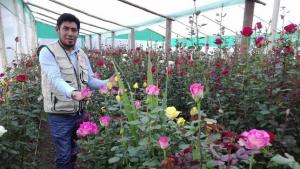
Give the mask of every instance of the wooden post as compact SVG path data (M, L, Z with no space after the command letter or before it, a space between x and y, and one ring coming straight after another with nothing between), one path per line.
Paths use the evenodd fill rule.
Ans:
M280 0L274 0L273 12L272 17L271 30L272 34L271 39L271 49L274 46L276 37L277 29L278 16L279 12L280 4Z
M17 15L15 17L17 24L16 22L17 26L17 30L18 42L16 42L16 46L15 51L16 49L16 55L19 53L23 53L24 52L22 44L22 41L26 39L22 39L21 34L21 24L20 26L19 22L20 10L19 12L18 7L17 0L15 0L13 1L15 9ZM19 56L15 56L17 61L18 61L18 57Z
M6 67L7 63L6 51L5 44L4 36L3 27L2 19L0 19L0 72L3 72L5 67ZM2 17L1 14L1 7L0 10L0 18Z
M101 44L101 34L98 34L98 41L99 45L98 43L99 47L99 49L100 51L102 47Z
M93 49L92 36L93 35L89 35L89 43L90 49Z
M111 41L112 39L111 44L111 46L114 50L115 46L115 32L112 32L112 36Z
M254 14L255 0L245 0L244 17L243 24L243 28L246 27L251 27L252 29L253 18ZM249 45L248 45L250 41L250 38L246 37L243 37L242 39L242 43L241 47L243 48L245 48L243 47L248 48Z
M172 30L171 28L172 24L172 20L168 19L166 19L166 33L165 48L165 52L168 53L171 47L171 30Z
M130 35L128 40L129 42L128 47L129 45L129 49L135 49L135 30L133 29L131 29Z

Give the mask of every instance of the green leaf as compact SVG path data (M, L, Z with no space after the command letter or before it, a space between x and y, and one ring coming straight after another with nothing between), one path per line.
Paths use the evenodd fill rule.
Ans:
M160 162L158 160L154 159L155 160L150 160L143 163L143 166L154 167L160 165Z
M300 169L300 167L299 163L296 162L293 156L292 156L287 153L285 153L285 155L287 158L284 157L278 154L276 154L273 158L272 156L271 162L275 162L273 163L281 165L286 165L292 168L293 169Z
M141 119L141 120L144 124L149 122L150 118L149 120L149 117L145 116L142 118Z
M179 147L182 151L183 150L190 147L190 145L188 144L180 144Z
M263 110L259 112L260 114L265 115L272 113L271 112L267 110Z
M136 120L132 121L125 122L128 124L133 125L139 125L140 123L140 121Z
M120 157L113 157L108 160L109 164L115 163L119 161L120 159Z
M147 138L143 138L139 143L139 145L144 146L148 144L148 142Z

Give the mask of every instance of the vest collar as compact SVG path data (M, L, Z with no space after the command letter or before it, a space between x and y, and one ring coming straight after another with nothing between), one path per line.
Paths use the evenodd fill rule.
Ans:
M62 45L58 39L57 43L59 43L59 44L65 51L71 55L73 55L75 53L76 56L79 52L80 50L79 44L78 46L77 42L74 46L74 49L70 52L64 49Z

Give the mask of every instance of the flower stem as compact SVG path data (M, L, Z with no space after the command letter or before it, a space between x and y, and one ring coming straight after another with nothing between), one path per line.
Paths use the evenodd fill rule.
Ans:
M199 126L198 126L199 128L197 136L197 141L199 142L197 142L199 150L199 168L202 169L202 150L200 136L201 138L201 113L200 109L201 105L200 101L197 102L198 116L198 122Z
M249 169L252 169L253 167L254 159L254 155L253 153L250 157L250 160Z
M166 151L167 150L163 150L164 154L164 159L166 159L167 158Z

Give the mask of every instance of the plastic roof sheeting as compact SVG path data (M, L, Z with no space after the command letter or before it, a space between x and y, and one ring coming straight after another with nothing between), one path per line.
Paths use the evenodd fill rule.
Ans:
M109 20L128 26L136 28L136 31L140 31L148 28L162 35L165 35L165 19L161 17L143 11L116 0L71 0L58 0L60 2L94 15ZM197 11L201 10L201 12L198 18L198 25L207 24L199 29L199 36L204 37L208 35L213 36L219 33L220 28L218 24L214 23L219 18L216 14L221 12L221 6L224 5L223 12L227 16L223 18L222 24L229 29L225 29L225 35L234 35L239 34L242 27L244 11L244 0L196 0ZM127 0L130 2L149 9L158 13L172 17L177 17L175 21L172 22L172 38L191 38L190 31L191 31L188 17L194 12L194 0ZM60 13L70 12L74 14L82 21L90 23L116 31L116 35L129 33L130 29L102 21L77 12L47 0L26 0L29 2ZM278 21L278 31L283 27L282 26L292 22L297 24L299 21L300 12L298 8L300 1L290 0L281 0L281 7L285 7L286 11L284 23L279 16ZM256 3L255 7L253 24L260 21L268 30L266 31L270 32L270 22L272 15L273 5L274 1L270 0L261 0L266 3L266 6ZM104 35L111 36L110 33L105 30L82 24L81 25L82 28L101 33ZM57 15L29 5L30 9L34 12L38 12L49 16L56 19L59 16ZM34 16L55 22L55 20L33 13ZM90 34L92 33L81 30L84 33ZM283 13L282 8L279 14Z
M75 8L86 12L93 15L131 27L138 27L146 25L150 25L157 22L164 22L165 19L156 15L149 13L116 0L83 0L59 0L59 2ZM192 0L186 1L188 0L127 0L130 2L146 8L166 16L175 17L180 17L184 15L192 14L194 11L194 1ZM61 14L66 12L75 14L80 20L107 28L115 31L129 29L120 26L102 21L88 16L57 4L48 0L26 0L30 3L35 4L54 11ZM242 3L245 1L243 0L200 0L196 2L197 10L206 10L218 8L223 5L232 5ZM56 18L59 16L33 6L29 5L32 11L40 13ZM92 29L97 32L102 33L107 32L107 31L92 27L82 24L82 28ZM33 13L34 16L48 20L54 21L54 20L40 15L36 13Z

